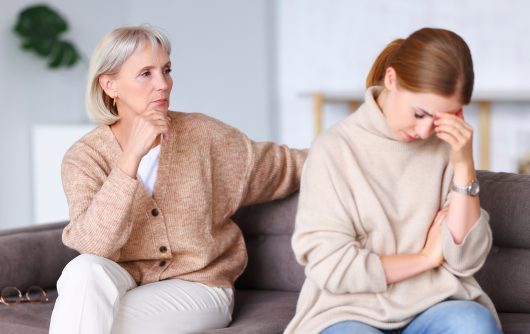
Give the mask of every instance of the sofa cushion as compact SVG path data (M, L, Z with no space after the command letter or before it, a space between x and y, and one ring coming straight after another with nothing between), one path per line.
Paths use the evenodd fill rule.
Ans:
M241 334L269 334L282 333L288 323L294 315L298 293L289 292L237 290L235 294L235 308L233 314L233 320L229 328L205 331L201 333L224 334L234 333ZM48 333L51 315L57 294L55 290L51 290L48 294L51 302L43 304L21 304L9 307L0 304L1 334L19 334L23 333L40 334Z
M228 328L205 331L201 334L269 334L282 333L290 320L294 316L298 293L290 292L261 291L256 290L237 290L235 296L235 306L232 322ZM43 334L48 333L50 319L53 308L53 302L57 296L56 291L52 290L48 292L50 303L42 304L21 304L11 307L0 305L0 324L2 334ZM527 334L530 327L530 313L499 313L505 334Z
M291 237L293 233L298 199L298 192L288 198L278 201L242 208L233 218L240 227L244 235L248 254L248 263L245 271L235 284L237 288L247 289L290 291L296 292L300 290L305 278L303 267L297 263L291 246Z
M498 313L503 327L504 334L526 334L530 333L530 314L526 313Z
M228 328L207 331L201 332L205 334L279 334L283 332L287 325L294 315L298 293L292 292L264 291L254 290L237 290L235 296L235 307L233 315L233 321Z
M2 334L30 334L47 334L55 299L57 298L57 292L54 290L48 290L48 296L50 301L48 303L36 304L24 303L13 306L6 306L0 303L0 316L1 322L0 326Z
M259 236L251 236L246 238L248 257L248 263L245 271L236 283L237 288L250 289L288 291L299 292L305 279L303 267L296 262L290 243L291 236L287 235L261 235Z
M494 303L496 308L500 312L530 312L530 250L493 246L493 247L484 266L475 276L482 288L490 297Z
M530 312L530 199L530 176L505 173L496 173L485 171L478 171L477 175L481 186L481 206L490 213L490 224L493 234L493 247L484 266L475 276L480 285L491 298L499 312Z
M233 217L234 221L238 224L245 236L260 235L292 235L294 228L294 224L298 203L298 191L283 199L241 208Z
M75 257L78 253L64 246L61 240L62 229L63 225L52 224L44 226L9 230L0 235L0 262L2 265L2 270L0 270L0 290L7 286L15 286L21 290L25 290L32 285L36 285L45 289L54 288L63 268L71 259Z
M490 223L494 238L494 245L504 247L530 249L530 175L523 175L507 173L497 173L485 171L478 171L477 175L480 182L481 192L480 198L481 206L487 210L490 214Z

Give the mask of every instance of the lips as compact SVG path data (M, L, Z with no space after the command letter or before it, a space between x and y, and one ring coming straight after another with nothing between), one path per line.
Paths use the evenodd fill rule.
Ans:
M408 133L404 132L403 132L407 141L414 141L418 138L409 135Z
M162 104L166 104L168 103L168 99L160 99L153 101L153 103L161 105Z

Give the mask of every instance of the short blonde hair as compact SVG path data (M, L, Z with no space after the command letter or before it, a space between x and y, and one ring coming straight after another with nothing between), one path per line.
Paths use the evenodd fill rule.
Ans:
M169 55L171 51L171 46L168 38L162 31L154 27L148 25L132 26L118 28L105 35L96 47L90 61L85 98L86 109L89 117L97 123L111 125L120 119L117 110L113 105L113 98L107 95L99 84L99 77L106 74L112 75L117 73L122 65L134 52L138 47L142 47L146 42L150 42L154 49L160 45Z

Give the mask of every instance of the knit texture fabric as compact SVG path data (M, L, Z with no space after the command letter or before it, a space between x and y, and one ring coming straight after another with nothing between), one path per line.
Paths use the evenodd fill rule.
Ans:
M387 285L380 256L421 252L425 243L427 234L437 212L447 203L453 172L449 164L450 146L435 137L408 143L398 141L392 138L387 127L385 118L375 100L381 88L373 87L367 90L364 104L353 114L319 137L312 146L303 172L298 211L292 243L297 259L305 268L306 278L298 302L296 314L285 333L318 333L329 326L342 321L355 320L383 329L395 329L405 326L412 318L433 305L447 299L474 300L484 304L496 315L493 305L472 276L483 264L491 247L492 239L488 215L483 209L479 219L461 244L455 244L446 223L442 224L442 245L445 261L442 267L427 271L398 283Z
M88 253L114 260L127 270L140 285L171 278L177 278L217 287L232 287L235 280L245 268L247 259L246 250L242 233L230 217L242 206L282 198L298 189L301 171L307 152L303 150L296 150L270 143L251 142L241 131L201 114L170 112L171 124L168 144L162 142L157 177L151 198L140 181L127 175L116 166L122 151L109 126L102 125L84 136L67 151L62 164L62 180L68 203L71 221L63 230L63 243L81 253Z

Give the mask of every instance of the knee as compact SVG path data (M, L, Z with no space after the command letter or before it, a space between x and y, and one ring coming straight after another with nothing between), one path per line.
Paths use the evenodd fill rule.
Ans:
M495 318L488 308L476 302L466 301L457 301L457 307L453 308L448 322L452 328L451 333L477 333L492 334L501 333L499 329Z
M79 286L80 284L93 283L97 282L96 276L109 264L105 263L110 260L90 254L81 254L68 263L63 270L58 282L57 286L59 290L63 287L68 286L67 282L72 282Z
M381 334L381 331L375 328L361 322L355 321L344 321L337 323L328 327L319 334L352 334L356 333L371 334Z

